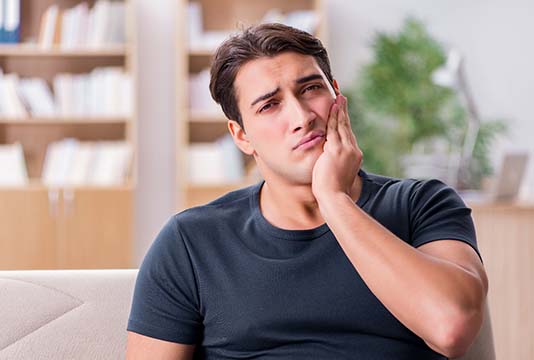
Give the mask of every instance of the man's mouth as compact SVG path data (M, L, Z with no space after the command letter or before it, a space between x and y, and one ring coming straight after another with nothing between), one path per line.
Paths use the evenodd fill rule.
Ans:
M325 136L324 132L320 131L314 131L302 138L298 143L293 149L307 149L312 147L316 145L322 141Z

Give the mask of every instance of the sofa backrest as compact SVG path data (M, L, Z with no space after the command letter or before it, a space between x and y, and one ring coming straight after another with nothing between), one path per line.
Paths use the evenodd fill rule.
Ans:
M126 343L126 328L137 270L55 270L33 271L0 271L0 359L12 360L25 359L55 360L60 359L124 359ZM495 360L492 329L487 305L486 316L480 333L468 352L460 360Z
M126 327L137 270L47 270L43 271L0 271L0 359L12 360L19 359L92 359L124 359L127 332Z

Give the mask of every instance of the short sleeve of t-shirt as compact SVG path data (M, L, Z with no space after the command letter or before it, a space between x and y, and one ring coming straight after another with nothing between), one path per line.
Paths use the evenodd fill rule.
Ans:
M196 343L199 339L202 323L199 308L200 303L196 278L186 245L180 234L175 217L172 217L164 226L149 249L138 272L127 330L165 341L188 344Z
M471 246L482 260L477 245L475 228L471 215L471 209L467 207L461 198L455 190L439 180L434 179L430 180L419 180L416 184L411 195L411 207L412 245L416 247L435 240L452 239L464 242Z

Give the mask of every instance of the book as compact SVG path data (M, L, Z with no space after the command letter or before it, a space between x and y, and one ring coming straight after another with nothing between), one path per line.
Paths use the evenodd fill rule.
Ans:
M129 175L132 157L132 146L124 141L112 141L82 142L76 139L68 138L48 145L41 178L44 184L51 186L62 186L85 185L107 186L124 184Z
M28 181L28 178L26 166L23 149L21 143L16 143L12 144L0 144L0 186L12 186L27 185Z
M57 33L57 28L59 13L59 8L57 4L53 4L46 9L41 18L40 29L38 39L39 48L48 49L52 47L56 43Z
M40 78L27 78L25 79L20 79L18 87L18 92L24 104L33 117L50 117L56 115L56 108L52 94L45 80Z
M19 79L16 74L5 74L5 75L0 72L0 115L4 117L13 118L23 118L27 116L27 112L21 99L18 91Z
M4 15L3 26L4 31L3 34L3 42L8 43L16 43L20 42L20 0L4 0L3 15Z
M67 180L69 177L69 173L73 163L73 158L78 146L78 140L72 138L68 138L63 140L49 144L45 156L41 178L43 183L49 186L63 186L67 184Z
M243 181L245 172L244 169L244 160L241 152L234 143L230 133L210 143L193 143L189 146L188 151L189 180L192 184L203 185L216 185L234 183L238 183Z
M102 141L95 144L95 150L93 166L86 182L93 185L119 185L124 183L128 175L131 161L132 153L131 145L123 141Z

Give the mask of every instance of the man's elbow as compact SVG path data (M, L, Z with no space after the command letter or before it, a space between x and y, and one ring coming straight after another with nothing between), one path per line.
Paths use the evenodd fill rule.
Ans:
M441 334L435 343L439 352L447 357L452 359L460 357L466 353L478 334L482 325L483 315L482 309L481 309L469 314L471 315L464 314L448 321L446 325L442 327Z

